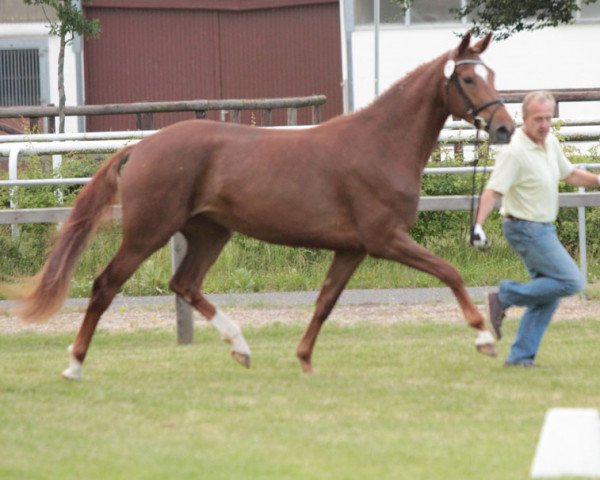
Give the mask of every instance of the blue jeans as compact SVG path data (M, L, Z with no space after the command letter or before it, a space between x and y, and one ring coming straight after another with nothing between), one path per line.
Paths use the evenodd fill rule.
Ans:
M499 285L498 299L503 307L507 308L514 305L527 307L520 321L519 327L506 362L519 363L533 360L538 350L541 340L558 305L561 297L572 295L583 289L585 280L577 265L558 239L554 224L533 222L506 218L503 222L504 236L523 261L530 275L530 281L524 283L502 280Z

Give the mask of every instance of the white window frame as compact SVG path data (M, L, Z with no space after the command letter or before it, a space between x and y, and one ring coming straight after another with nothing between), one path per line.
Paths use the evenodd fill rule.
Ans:
M575 20L579 23L585 23L600 22L600 11L596 17L586 18L587 17L582 17L581 12L582 14L581 10L580 10L576 12ZM584 6L582 0L578 0L578 5L581 9ZM600 5L600 2L597 2L598 5Z
M387 27L389 26L394 27L411 27L416 28L438 26L460 25L464 25L468 22L465 16L459 21L455 20L426 23L421 23L415 24L411 23L411 7L405 13L403 22L382 22L380 18L380 25ZM368 28L374 24L374 22L369 23L360 23L362 24L355 23L355 28L360 28L364 27ZM460 0L460 8L464 7L466 4L466 0ZM354 11L354 5L359 0L352 0L353 13ZM374 4L374 0L370 0L372 1ZM384 1L386 0L379 0ZM354 12L353 17L354 19Z
M40 91L39 93L40 105L46 105L50 103L50 90L49 86L50 82L49 73L49 50L47 41L43 40L13 39L0 39L0 50L11 50L30 49L38 51L39 67L39 85Z

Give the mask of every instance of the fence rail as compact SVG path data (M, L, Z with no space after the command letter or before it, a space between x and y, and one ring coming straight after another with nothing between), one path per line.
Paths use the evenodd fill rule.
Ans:
M203 99L159 102L141 102L122 104L65 106L65 116L121 115L125 114L136 115L136 128L140 130L149 130L154 128L154 113L193 112L197 118L205 118L207 111L232 111L232 121L239 121L239 112L245 110L261 110L261 122L263 126L271 126L272 110L287 108L287 125L297 125L297 108L311 107L312 111L312 124L318 124L321 120L320 107L328 100L323 94L303 97L294 97L275 99L239 99L207 100ZM54 123L59 114L58 106L19 106L0 108L0 119L26 118L31 126L35 125L39 119L48 119L48 131L55 132ZM551 89L557 101L555 116L559 117L559 109L562 102L600 101L600 89L573 88L569 89ZM530 90L506 90L498 92L506 103L520 103ZM0 124L0 129L11 134L20 133L12 126Z
M575 102L600 101L600 89L596 88L565 88L561 89L550 89L556 101L555 117L560 117L560 103L565 102ZM521 103L525 96L532 90L507 90L499 92L506 104L507 103Z
M0 210L0 224L56 223L62 222L66 220L72 209L71 207L51 207L49 208L8 209ZM449 196L441 195L439 196L426 196L419 199L418 211L470 211L472 197L468 195ZM593 207L600 207L600 192L581 192L577 193L559 193L559 207L564 208ZM110 218L119 219L121 215L119 206L114 206ZM600 164L594 164L596 168L600 169ZM473 169L467 169L470 173Z
M311 108L311 120L313 125L321 122L321 106L326 103L327 99L325 95L314 95L304 97L293 97L269 99L241 99L173 101L163 102L145 102L121 104L66 106L64 112L66 116L77 116L81 117L99 115L115 115L132 114L136 115L136 125L138 130L149 130L154 129L154 114L161 113L186 112L194 112L196 118L205 118L208 111L231 111L233 122L239 121L239 112L246 110L261 110L261 122L263 126L270 126L272 119L272 109L287 109L287 125L297 125L297 112L299 108ZM57 106L20 106L0 108L0 118L10 119L27 118L31 127L41 118L48 118L49 130L55 131L54 125L56 117L60 114ZM0 129L12 134L17 133L13 126L0 125Z

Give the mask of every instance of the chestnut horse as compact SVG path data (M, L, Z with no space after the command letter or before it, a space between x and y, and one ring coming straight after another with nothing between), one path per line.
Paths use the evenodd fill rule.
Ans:
M231 355L240 363L249 367L250 350L239 327L201 293L202 281L235 230L263 241L285 245L330 249L336 252L316 303L314 314L296 350L304 372L312 372L311 356L319 331L352 274L366 255L395 261L434 275L451 288L468 323L479 332L474 345L482 354L496 355L496 346L482 315L470 298L458 270L416 243L408 235L416 220L422 173L448 115L457 116L487 130L492 142L507 143L515 126L495 91L493 71L484 65L479 56L491 41L489 35L470 46L470 34L465 35L456 47L413 71L365 108L350 115L340 116L310 129L276 130L201 120L184 121L165 128L133 146L126 147L109 158L78 197L31 292L23 294L17 313L24 321L41 321L58 311L67 294L74 266L107 209L120 193L122 209L122 244L108 266L95 280L83 322L70 350L70 365L62 374L69 379L81 379L83 362L99 320L122 285L151 254L164 246L176 232L181 232L187 241L187 253L170 282L170 289L198 310L231 345Z

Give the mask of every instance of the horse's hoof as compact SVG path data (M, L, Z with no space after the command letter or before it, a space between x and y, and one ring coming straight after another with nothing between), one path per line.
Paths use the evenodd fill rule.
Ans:
M298 359L303 372L308 374L313 373L313 369L311 361L311 355L309 354L297 352L297 357Z
M250 368L250 355L248 354L242 353L235 351L231 351L231 355L236 361L242 365L247 368Z
M315 372L314 371L312 365L309 363L301 363L301 365L303 373L307 374L311 374Z
M498 352L494 338L488 330L482 330L478 332L477 337L475 341L475 345L478 352L485 355L493 357L497 356Z
M493 357L497 357L498 353L497 347L495 343L490 343L492 344L488 344L476 345L477 351L482 354L488 356Z
M67 380L76 381L81 381L82 377L81 370L79 369L73 369L69 367L62 372L62 377Z

